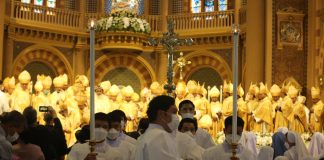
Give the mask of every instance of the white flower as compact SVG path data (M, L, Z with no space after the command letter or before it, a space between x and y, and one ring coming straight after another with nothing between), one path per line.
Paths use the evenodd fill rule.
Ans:
M123 17L124 28L127 28L130 24L130 19L127 17Z

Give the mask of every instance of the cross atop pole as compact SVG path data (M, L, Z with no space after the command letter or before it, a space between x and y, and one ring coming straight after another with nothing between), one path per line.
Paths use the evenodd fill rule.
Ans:
M173 54L176 49L176 47L184 45L192 45L193 41L191 38L181 39L179 39L179 35L174 32L174 24L173 20L169 19L168 20L168 30L165 34L164 32L162 38L156 39L158 38L150 38L148 42L150 46L156 46L160 44L163 45L164 49L166 49L168 53L168 63L167 80L168 84L164 86L164 89L166 89L169 96L172 96L173 90L175 90L175 86L173 84L173 75L174 77L173 68Z

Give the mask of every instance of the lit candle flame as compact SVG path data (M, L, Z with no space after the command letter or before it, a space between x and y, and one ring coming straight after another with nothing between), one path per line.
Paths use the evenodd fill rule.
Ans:
M90 25L92 29L94 26L94 20L91 20Z

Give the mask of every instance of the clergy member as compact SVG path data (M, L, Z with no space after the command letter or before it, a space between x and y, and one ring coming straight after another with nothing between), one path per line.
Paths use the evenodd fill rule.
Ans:
M221 108L222 110L222 105L219 100L220 91L218 90L216 86L213 86L210 91L209 94L211 102L210 101L211 114L213 122L213 134L211 134L215 137L217 133L222 131L223 129L223 120L224 122L222 115Z
M140 137L136 146L135 153L135 160L180 160L179 154L177 150L177 144L175 140L176 139L175 132L178 129L179 119L177 115L177 109L175 105L175 101L172 97L161 95L153 98L149 104L149 109L148 107L147 113L150 123L148 128L144 134Z
M225 140L223 143L208 149L204 152L203 156L203 160L219 160L217 159L224 160L230 160L233 154L232 153L232 145L231 147L232 141L232 124L233 118L234 117L230 116L225 119L225 127L224 131L225 135ZM239 144L237 147L238 147L236 156L241 160L255 160L256 156L251 153L250 151ZM244 121L239 117L237 117L237 141L239 141L243 131L244 125Z
M197 141L195 142L203 148L206 149L211 147L215 145L215 144L212 138L208 132L200 128L198 128L195 135L192 137ZM194 115L196 114L195 107L195 105L189 100L183 100L179 105L179 114L183 119L185 118L189 118L194 119Z
M270 92L272 97L271 101L272 101L273 116L274 120L274 129L272 130L276 131L281 127L288 127L288 123L287 116L286 118L283 114L282 107L282 98L280 97L281 93L281 90L279 86L275 84L270 88Z
M16 110L22 113L25 108L31 105L31 92L30 88L33 86L30 86L31 78L30 74L27 71L23 70L25 71L21 72L18 78L19 79L19 83L18 86L13 93L11 102L11 106L13 110Z
M311 108L310 125L314 132L321 132L323 128L323 123L322 125L323 120L324 116L323 118L324 106L322 100L320 98L320 89L318 88L312 87L311 92L313 106Z

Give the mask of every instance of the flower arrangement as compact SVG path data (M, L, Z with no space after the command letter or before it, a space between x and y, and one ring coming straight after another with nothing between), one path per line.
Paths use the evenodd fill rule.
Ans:
M121 11L113 13L107 17L100 18L97 22L96 31L100 32L119 31L128 31L141 33L150 34L151 30L150 25L145 19L138 18L135 14L127 11Z
M219 132L216 134L215 141L216 144L220 144L224 142L225 140L225 135L223 131Z

